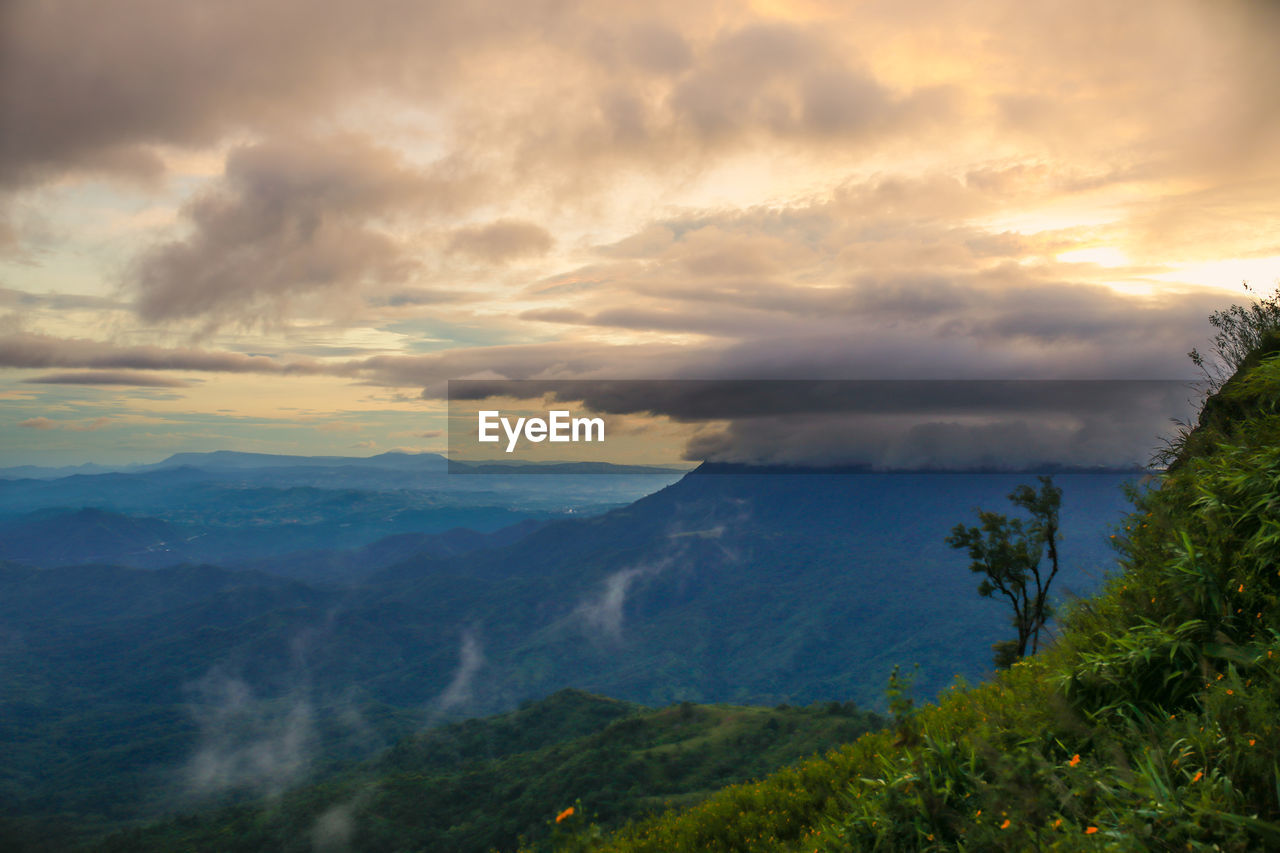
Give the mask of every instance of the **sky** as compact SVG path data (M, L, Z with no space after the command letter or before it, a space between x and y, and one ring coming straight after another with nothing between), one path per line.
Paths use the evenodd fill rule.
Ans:
M1195 374L1185 353L1209 339L1208 314L1245 298L1242 281L1267 294L1280 278L1280 17L1278 3L1197 0L673 2L278 0L178 3L167 0L10 0L0 21L0 465L153 462L174 452L211 449L349 455L445 449L445 383L451 379L753 379L1184 378Z

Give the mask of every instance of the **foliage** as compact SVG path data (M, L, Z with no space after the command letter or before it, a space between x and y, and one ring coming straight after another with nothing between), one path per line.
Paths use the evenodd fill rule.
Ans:
M1244 364L1247 358L1264 347L1267 338L1280 331L1280 285L1271 296L1258 298L1246 305L1235 304L1224 310L1214 312L1210 317L1210 323L1216 329L1213 352L1208 356L1202 355L1197 348L1187 354L1210 382L1210 389L1216 391ZM1245 282L1244 290L1252 296L1253 290Z
M1176 432L1166 440L1151 462L1158 467L1176 468L1183 459L1212 454L1214 442L1246 420L1252 407L1227 388L1228 383L1251 375L1254 367L1280 350L1280 285L1272 295L1254 300L1247 305L1235 305L1211 315L1210 322L1216 330L1213 350L1208 356L1193 348L1188 355L1204 376L1201 388L1203 400L1196 424L1175 420ZM1246 282L1245 292L1254 293Z
M966 550L971 560L970 570L985 576L978 588L981 596L990 597L998 592L1009 600L1013 613L1012 622L1017 632L1017 640L994 644L996 668L1006 668L1026 655L1038 651L1041 631L1053 613L1047 596L1060 567L1057 546L1062 490L1054 485L1051 476L1041 476L1038 491L1023 483L1008 496L1012 504L1030 513L1030 520L1012 519L994 512L978 510L980 527L956 526L945 542L953 548ZM1039 564L1047 549L1050 567L1043 575Z

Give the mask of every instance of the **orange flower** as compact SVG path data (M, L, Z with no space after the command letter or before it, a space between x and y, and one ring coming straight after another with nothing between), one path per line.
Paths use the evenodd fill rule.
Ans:
M571 806L557 815L554 822L559 823L571 816L575 813L575 809Z
M1199 781L1203 776L1203 771L1197 771L1197 772L1191 781L1194 783Z
M1079 754L1075 754L1069 761L1069 766L1073 767L1077 766L1081 759Z
M1251 739L1250 738L1249 743L1250 748L1256 744L1256 739Z
M1052 829L1058 829L1062 823L1062 818L1056 819L1052 825Z
M1085 834L1090 835L1098 832L1098 828L1095 826L1090 826L1085 829Z
M1000 826L1000 829L1007 829L1011 823L1010 819L1006 818Z

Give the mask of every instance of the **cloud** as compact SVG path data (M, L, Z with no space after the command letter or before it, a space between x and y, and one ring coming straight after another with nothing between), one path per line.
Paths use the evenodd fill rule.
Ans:
M121 0L108 23L84 0L6 3L0 39L0 252L32 241L25 220L51 212L62 252L26 253L32 284L1 289L0 366L37 370L140 371L185 371L318 376L443 394L444 379L481 375L517 378L1025 376L1180 376L1207 316L1230 299L1217 291L1167 284L1182 259L1274 256L1279 128L1275 4L1085 0L1082 6L994 3L820 4L558 3L230 2L199 10L158 0ZM89 198L136 209L139 198L168 210L182 203L175 229L153 232L153 242L91 245L78 226ZM43 278L78 282L79 263L132 256L119 297L35 293ZM128 297L137 314L111 317L113 341L88 340L87 318L57 317L40 335L23 312L120 310ZM1135 260L1113 270L1057 261L1061 253L1103 245L1125 248ZM206 348L127 345L154 329L224 335ZM130 190L83 182L104 175L135 181ZM342 344L320 350L317 339L342 332Z
M603 587L598 597L583 601L576 611L588 628L602 633L610 639L617 640L621 638L623 618L623 606L630 588L637 579L656 570L646 566L640 566L620 570L611 574L604 580Z
M102 22L93 4L77 0L6 3L0 35L0 117L6 132L0 143L0 185L26 186L73 172L106 174L153 182L165 173L164 147L207 147L244 128L268 129L297 124L336 109L349 100L390 90L419 97L435 95L459 71L460 61L492 41L553 13L547 4L470 4L466 9L446 4L406 4L390 0L368 2L279 0L268 4L231 2L201 11L156 0L124 0L113 9L113 24Z
M305 374L325 373L331 369L313 360L303 359L280 361L267 356L186 348L170 348L146 345L123 345L83 338L63 338L31 332L16 332L0 336L0 367L21 368L75 368L141 370L183 370L203 372Z
M419 264L405 242L385 228L387 218L413 209L420 213L448 207L460 184L450 178L434 178L405 164L398 155L361 137L342 136L316 140L276 141L238 148L229 153L221 184L193 199L183 211L193 231L189 237L155 246L138 257L130 274L140 318L148 321L199 320L207 329L230 323L250 325L265 319L280 320L310 310L337 316L361 304L362 291L399 290L411 283Z
M686 448L687 459L755 465L808 466L856 466L882 470L1032 470L1062 467L1127 468L1150 465L1163 436L1170 434L1170 412L1187 415L1180 399L1163 408L1136 404L1121 411L1065 417L1051 412L1018 416L1005 413L964 419L954 415L903 417L858 417L845 414L822 414L783 418L736 419L721 433L701 433Z
M755 23L724 33L704 52L694 70L682 80L670 97L674 118L704 140L719 141L761 131L783 138L838 137L847 142L874 134L906 129L926 119L936 121L945 118L949 105L942 89L898 96L857 63L856 55L838 45L824 30L779 22Z
M356 812L369 799L369 794L363 791L357 796L329 807L317 818L310 831L310 840L314 853L343 853L350 850L356 829Z
M209 149L240 133L262 138L303 127L342 125L388 103L422 110L431 141L456 163L520 169L521 182L610 186L596 166L626 162L660 176L674 167L684 174L707 166L706 157L777 140L854 161L869 141L896 139L912 149L937 140L996 159L1006 152L997 142L1015 137L1037 156L1072 151L1103 159L1157 159L1162 167L1236 171L1265 157L1279 125L1270 100L1277 72L1266 60L1277 44L1276 12L1265 2L1196 3L1189 0L1027 8L1016 0L994 0L977 9L943 1L764 12L742 2L701 9L686 3L530 3L406 4L391 0L303 2L227 3L199 12L157 0L120 0L115 18L132 26L102 27L83 0L17 0L6 5L0 57L0 116L8 132L0 143L0 183L26 187L74 172L107 173L155 181L173 148Z
M272 701L258 698L244 681L219 671L213 671L191 688L194 695L190 710L199 730L197 747L183 771L188 793L201 797L237 790L276 794L300 779L309 768L316 735L313 709L305 697L293 696Z
M473 226L455 231L448 245L448 251L463 254L487 263L500 264L523 257L544 255L554 244L554 239L545 229L533 223L510 220L502 220L483 226Z
M465 630L460 641L458 665L450 682L446 688L435 701L434 710L437 715L465 708L471 703L474 697L474 683L476 675L484 663L483 650L473 630Z
M451 404L492 397L542 401L549 406L557 403L595 414L659 417L699 428L686 431L685 460L774 465L853 465L887 469L1019 469L1039 466L1128 467L1148 464L1173 418L1189 419L1194 390L1184 381L1141 381L861 380L767 380L549 381L507 382L484 380L450 384ZM620 605L636 575L621 574L610 578L603 593L585 612L600 627L616 626ZM655 458L643 460L658 465L670 460Z
M41 416L19 421L16 426L40 430L61 430L77 432L95 431L109 425L112 419L105 417L100 417L85 421L53 420Z
M99 311L127 308L127 304L111 298L82 294L60 293L49 293L39 294L0 286L0 304L27 309L39 307L55 310L94 310Z
M112 423L111 419L106 417L99 417L87 421L67 424L62 428L72 431L94 431Z
M339 433L358 433L363 431L368 428L365 424L342 422L327 422L317 425L315 428L322 432Z
M25 383L46 384L91 385L153 387L188 387L190 383L180 380L142 373L123 371L88 371L84 372L47 374L23 380Z
M724 546L721 541L727 529L748 523L750 515L749 506L739 501L719 505L692 530L676 527L668 531L660 548L652 557L609 574L602 580L598 593L585 597L573 610L572 616L590 636L616 643L622 641L626 607L638 585L650 578L679 569L684 563L694 562L705 567L710 559L722 563L736 563L740 556ZM696 550L701 552L698 561L689 560L690 552Z

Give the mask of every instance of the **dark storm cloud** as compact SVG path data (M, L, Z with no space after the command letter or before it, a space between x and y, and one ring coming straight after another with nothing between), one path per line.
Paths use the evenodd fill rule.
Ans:
M840 414L799 418L769 418L734 421L722 431L700 433L685 447L685 460L785 466L864 466L879 470L1015 470L1057 468L1129 468L1150 466L1163 438L1172 434L1171 417L1184 415L1188 407L1178 398L1169 398L1169 405L1141 409L1130 405L1119 418L1111 414L1077 416L1068 420L1031 414L1021 417L987 417L982 424L946 419L856 417Z
M547 406L573 406L576 414L660 416L682 423L718 427L694 432L685 450L685 460L797 465L867 465L879 468L1014 468L1049 465L1118 467L1147 464L1172 418L1187 418L1192 391L1185 381L812 381L804 380L540 381L506 382L474 380L449 382L450 415L463 418L480 401L496 398L542 401Z
M885 380L724 379L720 380L526 380L522 381L458 380L449 383L450 400L476 400L503 396L526 400L546 396L559 402L579 401L591 410L616 414L648 413L668 416L679 421L690 421L793 416L832 413L927 416L952 415L1062 415L1119 409L1143 399L1160 403L1170 394L1183 395L1188 385L1181 381L1119 380Z

